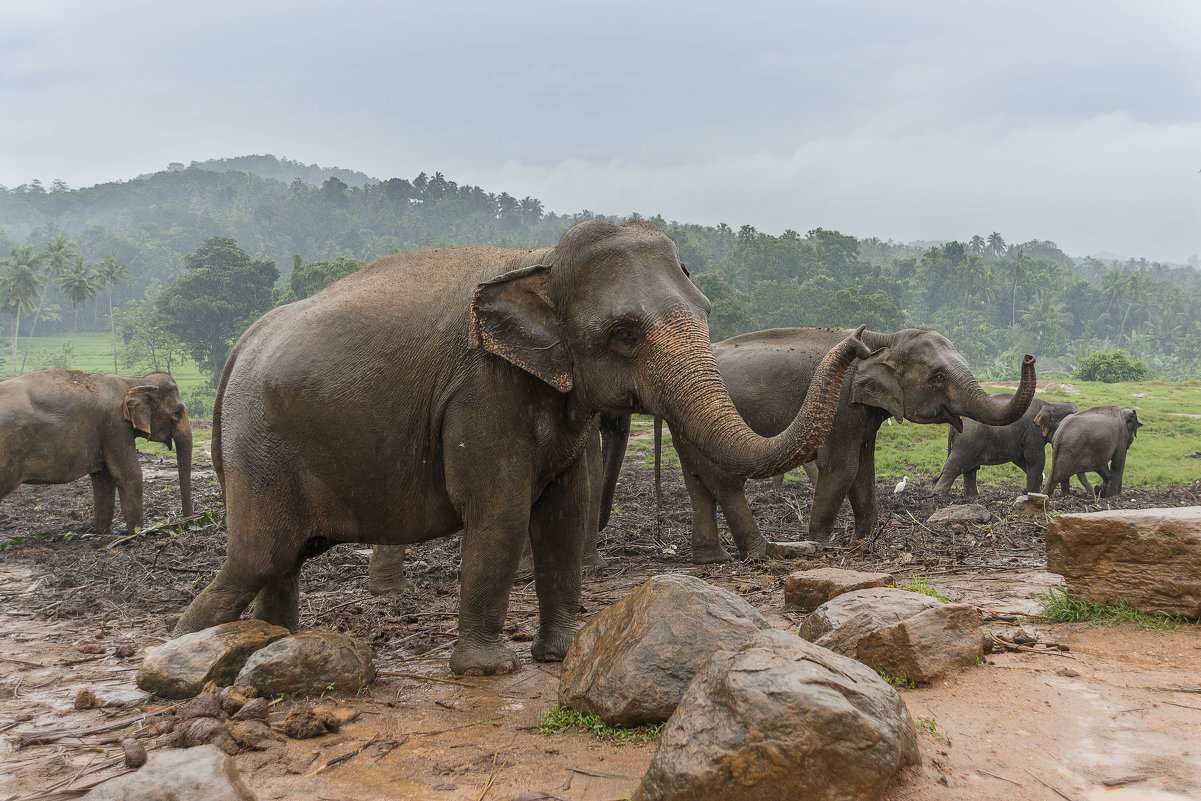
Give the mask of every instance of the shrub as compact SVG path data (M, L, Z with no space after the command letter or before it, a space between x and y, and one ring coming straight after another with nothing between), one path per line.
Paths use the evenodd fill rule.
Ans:
M1123 350L1096 352L1084 358L1073 372L1072 377L1079 380L1109 383L1152 380L1154 375L1144 362L1131 360Z

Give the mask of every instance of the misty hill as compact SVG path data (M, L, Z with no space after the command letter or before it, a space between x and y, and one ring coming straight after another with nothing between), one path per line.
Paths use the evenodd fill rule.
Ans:
M167 170L173 172L182 171L188 167L215 172L244 172L288 183L296 180L319 186L332 176L353 187L361 187L369 183L378 183L379 180L361 172L335 167L322 167L316 164L304 164L297 161L268 154L206 160L202 162L192 161L186 166L178 161L169 164ZM148 178L153 174L141 174L138 179Z

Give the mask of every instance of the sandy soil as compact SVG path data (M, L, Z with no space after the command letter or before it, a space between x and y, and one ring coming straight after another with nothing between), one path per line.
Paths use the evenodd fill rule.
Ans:
M985 664L928 687L901 690L919 730L923 766L900 775L886 792L886 799L1066 799L1118 801L1201 798L1201 635L1196 625L1165 633L1118 626L1043 624L1027 616L1039 606L1031 596L1060 580L1045 571L1041 523L1004 515L1022 478L1015 468L1013 486L980 496L995 518L985 528L929 527L921 523L941 502L916 481L899 497L881 484L882 526L871 541L851 543L849 508L822 561L693 567L688 560L688 505L679 474L665 470L665 508L656 514L651 474L629 460L623 472L614 516L601 545L610 565L585 580L584 620L657 573L687 572L739 593L781 628L794 628L803 617L782 607L782 582L789 570L827 564L929 577L945 596L981 605L992 631L1005 635L1019 626L1041 641L1061 643L1070 650L992 654ZM237 756L238 765L261 799L569 799L606 801L631 795L654 752L656 745L613 745L579 732L548 736L536 731L541 714L555 703L559 666L529 661L529 633L536 627L536 603L528 577L514 584L506 630L523 659L523 670L508 677L463 678L450 675L446 659L456 631L458 541L448 538L414 547L407 567L413 590L399 597L376 598L366 593L367 549L342 545L308 564L302 580L302 624L338 629L373 642L378 669L390 672L357 697L330 699L354 718L337 733ZM136 688L133 679L144 649L164 640L176 616L216 570L223 555L223 524L160 529L132 538L120 533L89 537L90 491L86 480L68 486L21 487L0 504L0 542L23 538L0 555L0 800L77 797L86 786L121 772L119 738L138 734L152 751L158 743L147 723L18 748L25 734L55 729L79 730L130 721L163 708ZM811 493L807 483L789 481L778 495L766 481L749 484L750 502L770 539L802 540ZM1058 510L1201 504L1201 483L1088 505L1081 494L1053 502ZM168 520L178 505L171 464L147 464L147 520ZM197 509L221 510L212 474L196 475ZM99 709L75 710L75 694L86 687L106 705Z

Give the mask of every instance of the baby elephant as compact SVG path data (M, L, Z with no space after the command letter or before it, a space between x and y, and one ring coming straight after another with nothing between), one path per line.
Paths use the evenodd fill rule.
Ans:
M1056 484L1060 486L1064 495L1068 495L1068 482L1071 475L1075 474L1088 494L1092 496L1094 491L1084 474L1089 470L1098 473L1103 479L1096 492L1101 497L1115 497L1121 494L1126 453L1142 423L1135 409L1123 409L1116 406L1096 406L1064 418L1052 439L1052 469L1042 492L1050 496Z
M1026 472L1026 492L1039 492L1045 464L1045 445L1050 442L1061 421L1078 410L1071 402L1051 402L1035 397L1021 418L1009 425L992 426L964 418L962 433L949 426L947 460L934 488L939 495L947 495L958 475L964 475L964 497L975 497L977 493L976 475L979 466L1012 463ZM1007 399L1012 395L1002 394L996 398Z

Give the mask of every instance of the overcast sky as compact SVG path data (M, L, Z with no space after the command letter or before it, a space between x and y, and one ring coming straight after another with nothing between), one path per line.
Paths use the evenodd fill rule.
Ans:
M1201 2L1193 0L833 2L519 2L165 2L0 0L0 184L11 187L37 179L80 187L165 169L168 163L266 153L310 163L359 170L382 179L440 171L456 182L541 199L548 211L654 215L681 222L750 224L767 233L823 228L899 241L958 239L999 231L1008 242L1050 238L1074 256L1102 254L1182 263L1201 250Z

